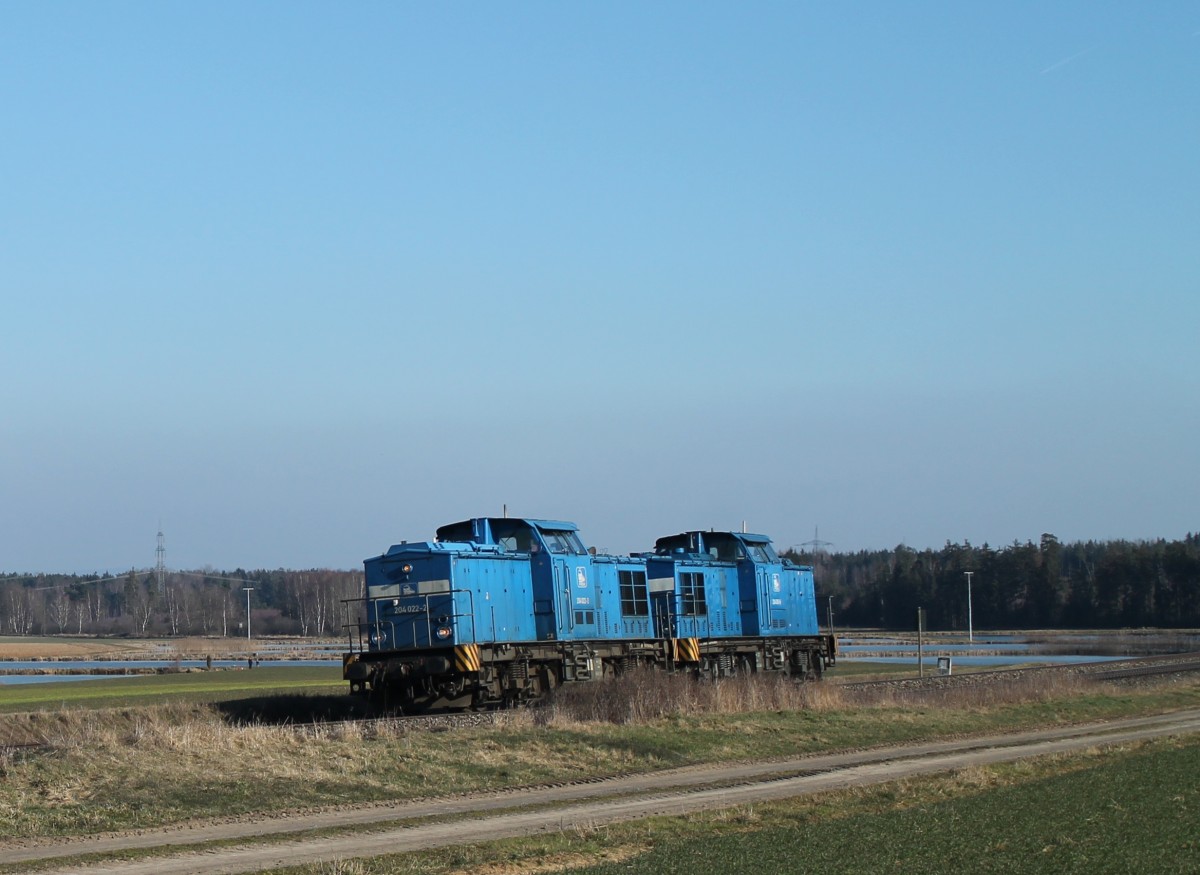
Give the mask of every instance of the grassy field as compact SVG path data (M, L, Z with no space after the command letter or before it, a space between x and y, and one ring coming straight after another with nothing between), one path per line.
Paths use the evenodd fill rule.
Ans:
M899 665L861 660L844 660L837 663L833 668L826 670L825 678L829 680L863 680L876 677L909 677L916 676L917 672L914 666Z
M563 781L709 762L763 759L1200 707L1200 681L1183 681L1143 688L1103 686L1049 675L937 694L895 696L887 690L867 695L833 683L798 686L763 677L705 686L662 675L634 673L615 683L567 689L550 708L506 715L501 726L415 733L393 723L345 723L334 718L350 713L339 667L300 669L263 666L250 670L178 673L96 681L0 686L0 746L35 743L40 748L0 750L0 835L21 838L146 828L197 819L263 814ZM978 770L811 799L494 844L293 871L334 875L548 872L570 869L588 873L701 871L874 872L1200 872L1197 775L1200 745L1193 739ZM832 677L857 678L859 664L875 675L880 667L846 662ZM289 723L315 716L328 720L301 732Z
M569 871L578 875L599 875L719 872L732 875L780 872L811 875L916 872L925 875L959 875L963 872L1032 875L1051 872L1084 875L1124 875L1135 872L1175 875L1200 871L1200 788L1194 778L1200 768L1200 739L1177 739L989 767L782 802L703 813L684 818L660 818L523 839L276 871L280 875L427 875L543 873Z
M33 659L48 658L81 659L103 657L118 657L132 653L141 653L153 648L155 644L148 641L133 639L118 639L23 636L0 636L0 659Z
M303 668L271 666L267 664L248 670L200 671L143 675L97 680L5 685L0 685L0 713L63 708L109 708L151 703L184 702L219 702L234 698L301 692L320 693L347 698L340 666Z
M80 659L166 658L173 656L202 659L207 655L220 658L245 656L268 648L277 652L290 648L300 654L335 642L330 639L275 636L250 640L236 637L193 637L146 639L117 637L69 636L0 636L0 659L35 660Z
M1145 872L1161 875L1200 872L1200 790L1194 778L1200 768L1200 741L1182 745L1158 745L1127 752L1051 761L1004 770L985 770L979 776L987 790L945 796L946 788L908 788L894 785L867 792L835 814L820 818L811 804L793 803L751 813L745 829L690 830L624 862L597 865L575 870L580 875L614 875L621 872L666 873L699 869L736 875L776 871L825 875L830 872L919 872L928 875L956 875L961 872L1039 875L1046 872L1092 875ZM1004 784L986 787L998 774Z
M424 797L720 761L763 759L963 734L1040 726L1200 706L1200 683L1141 690L1040 685L1032 681L985 698L894 702L884 696L872 703L847 702L835 684L792 686L755 678L713 686L636 673L615 684L593 686L546 709L510 714L504 726L415 733L393 723L325 723L304 731L274 723L245 723L238 714L247 691L221 693L221 701L122 706L101 710L57 707L9 714L0 719L1 744L36 742L44 746L36 751L9 751L0 758L0 834L16 837L74 834L157 826L196 818L236 816L329 805ZM309 702L346 697L267 696L249 690L250 702L276 701L298 712ZM269 683L269 669L241 673L250 681Z

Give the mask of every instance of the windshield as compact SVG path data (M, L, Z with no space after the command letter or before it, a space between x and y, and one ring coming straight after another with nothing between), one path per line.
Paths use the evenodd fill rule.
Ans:
M551 553L564 554L574 554L581 555L586 553L581 541L575 532L566 530L559 531L549 530L542 530L541 535Z
M506 551L521 552L532 552L536 546L536 536L533 529L523 520L491 520L492 533L496 543Z
M754 562L771 563L776 561L772 550L769 545L753 543L749 543L747 546L750 557Z

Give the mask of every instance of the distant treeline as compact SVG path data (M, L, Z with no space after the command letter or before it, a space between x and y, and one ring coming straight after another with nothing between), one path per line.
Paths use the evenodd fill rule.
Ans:
M1166 628L1200 628L1200 534L1190 534L1180 541L1121 541L1060 543L1054 535L1043 534L1039 543L1025 542L999 548L948 543L941 549L915 550L902 545L891 550L850 553L784 553L798 562L814 565L820 621L825 625L832 606L835 626L879 627L896 630L914 630L918 607L926 610L926 629L966 631L968 623L968 592L966 572L971 572L970 587L975 629L1089 628L1159 627Z
M1200 533L1180 540L1084 542L1063 544L1047 533L1038 542L1015 543L999 549L947 543L941 550L915 550L902 545L891 550L812 554L788 551L783 555L815 568L819 619L826 625L831 607L835 626L877 627L899 630L914 629L918 606L925 609L928 630L967 630L968 617L966 572L970 571L974 628L979 629L1160 627L1200 629ZM341 601L362 596L362 573L357 571L238 570L231 572L168 572L161 583L153 572L131 571L116 575L0 575L0 634L83 634L153 636L245 635L247 587L251 587L251 631L256 635L337 636L347 618Z
M340 636L345 619L342 600L362 596L362 572L322 570L238 570L231 572L167 572L160 584L155 572L131 571L116 575L0 575L0 633L20 635L63 634L157 636L201 635L234 636L246 635L247 591L250 586L251 632L256 635Z

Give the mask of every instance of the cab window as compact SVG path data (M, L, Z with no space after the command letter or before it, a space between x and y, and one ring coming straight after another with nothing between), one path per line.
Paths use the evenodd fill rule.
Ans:
M493 521L492 526L493 536L497 544L505 550L513 552L533 552L537 541L533 529L525 523L514 521Z
M710 555L714 558L721 561L738 561L746 556L741 542L730 536L718 537L715 533L706 536L706 544Z
M541 535L551 553L581 555L585 553L582 543L575 531L563 530L542 530Z

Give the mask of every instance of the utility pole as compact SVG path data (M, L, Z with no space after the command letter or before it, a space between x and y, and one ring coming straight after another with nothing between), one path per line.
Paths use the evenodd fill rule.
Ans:
M917 622L918 644L917 648L919 677L923 678L924 674L923 665L923 636L925 621L925 611L923 607L919 607L917 613Z
M243 587L246 593L246 598L247 610L246 608L247 619L246 623L247 629L247 640L250 641L251 637L251 620L250 593L255 589L252 587L247 587Z
M973 644L973 615L971 589L971 579L974 572L971 571L964 572L967 580L968 598L968 617L969 639L969 643Z

